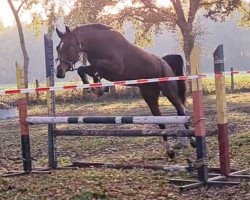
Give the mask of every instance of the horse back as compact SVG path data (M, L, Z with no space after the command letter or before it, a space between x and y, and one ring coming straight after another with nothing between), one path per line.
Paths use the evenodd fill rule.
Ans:
M83 25L77 28L78 29L83 31L87 31L90 30L88 31L95 30L110 30L114 28L111 27L103 24L97 23L92 23L94 24L89 24Z

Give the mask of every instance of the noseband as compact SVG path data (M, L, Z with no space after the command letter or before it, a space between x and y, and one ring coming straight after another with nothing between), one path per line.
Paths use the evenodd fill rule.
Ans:
M78 60L74 62L69 61L64 59L59 58L59 56L56 60L55 58L55 62L56 62L60 61L65 63L71 68L67 71L73 71L78 69L76 68L75 67L75 63L76 63L80 60L80 56L79 53L81 52L82 48L82 43L81 45L79 37L75 34L74 35L76 36L78 43L79 47L79 51L77 52L78 54ZM61 45L62 41L59 43L59 47Z
M56 62L60 61L65 63L71 68L67 71L73 71L78 69L76 68L75 67L75 63L79 61L80 60L79 58L76 62L72 62L62 59L58 58L54 60L56 61L54 62Z

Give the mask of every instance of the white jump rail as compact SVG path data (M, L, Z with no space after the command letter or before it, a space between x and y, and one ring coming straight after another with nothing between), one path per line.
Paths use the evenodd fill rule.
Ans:
M84 123L89 124L87 123L102 124L181 124L190 123L191 119L190 116L92 116L65 116L61 117L61 116L57 117L41 116L31 116L26 118L26 122L30 124L73 124Z

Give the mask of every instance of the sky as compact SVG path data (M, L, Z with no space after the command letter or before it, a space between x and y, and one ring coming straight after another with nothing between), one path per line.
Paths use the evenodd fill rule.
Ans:
M0 20L3 22L4 26L12 26L16 23L15 22L13 15L9 6L7 0L0 0L1 1L0 12ZM31 21L31 12L27 12L27 11L25 12L21 12L21 13L20 17L22 22L30 23ZM159 5L161 6L170 4L170 0L157 0L158 4ZM125 5L130 3L132 1L130 0L124 0L126 2L122 4L120 4L117 8L117 9L121 8L120 9ZM70 7L71 6L67 4L66 8L65 6L66 14L68 10L69 12ZM40 6L36 7L36 10L42 10L42 9L38 7ZM74 0L73 0L70 2L72 6L74 2ZM114 10L110 11L113 12L117 12ZM250 0L245 0L248 2L250 2ZM16 7L20 4L19 3L15 5L17 6ZM15 0L14 3L16 3ZM59 1L61 0L57 0Z
M0 5L0 20L3 22L4 26L12 26L16 23L15 22L12 12L8 3L7 0L0 0L1 1ZM20 15L19 15L22 22L29 23L31 22L31 13L35 11L40 12L44 11L43 10L41 7L41 5L37 5L32 9L33 10L28 12L26 11L22 11L21 9ZM71 4L72 6L74 2L73 0L69 3L65 4L65 11L66 13L69 11L69 7ZM18 2L13 1L13 5L14 4L16 8L20 5L20 0L18 4ZM56 0L59 1L61 0Z
M4 26L9 26L14 25L15 22L14 19L13 15L9 6L7 0L1 0L0 15L0 20L3 22ZM30 14L26 13L22 13L21 20L24 22L30 22L28 21Z
M4 26L12 26L16 23L15 22L13 15L9 6L7 0L0 0L1 1L0 12L0 20L3 22ZM20 17L22 22L30 23L31 21L31 12L21 12L21 13ZM162 5L170 3L170 0L157 0L159 5ZM127 3L131 1L132 0L125 0ZM40 10L42 10L38 7L35 9ZM122 4L118 7L120 7L125 4ZM20 4L16 4L16 8L18 5ZM73 3L75 1L72 1L72 5Z

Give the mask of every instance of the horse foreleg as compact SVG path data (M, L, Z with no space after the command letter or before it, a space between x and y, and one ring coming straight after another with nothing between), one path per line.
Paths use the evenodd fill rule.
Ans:
M88 84L90 83L87 77L87 75L88 75L93 78L93 82L96 83L101 82L101 78L98 73L92 66L82 66L80 67L79 67L77 71L79 76L80 76L82 81L84 84ZM103 94L103 91L107 91L107 90L106 86L104 89L100 89L92 88L86 91L91 92L92 90L95 94L99 96Z
M77 71L77 72L81 79L84 85L85 84L89 84L90 83L88 79L87 74L88 68L90 68L90 66L82 66L78 68Z

